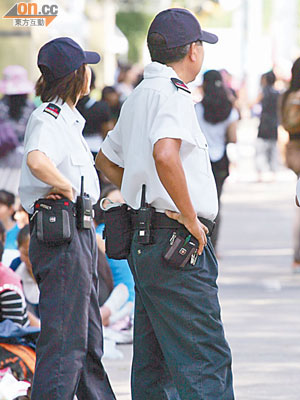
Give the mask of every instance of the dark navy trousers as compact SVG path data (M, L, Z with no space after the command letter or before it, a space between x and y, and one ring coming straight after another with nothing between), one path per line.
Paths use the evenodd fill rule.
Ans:
M37 359L31 400L73 400L75 393L79 400L111 400L115 398L101 360L103 353L103 342L101 320L97 291L98 281L96 266L97 262L97 247L94 229L79 231L75 229L75 233L71 243L53 247L48 247L38 242L34 230L31 236L29 253L33 268L33 272L40 290L40 299L39 306L41 321L41 331L37 345Z
M216 281L218 268L211 242L208 238L208 244L194 266L189 263L182 270L169 266L162 257L174 229L158 229L154 231L154 244L144 245L137 243L137 233L134 234L129 261L130 266L135 279L136 289L135 323L134 330L134 355L132 369L132 400L234 400L232 383L231 353L225 338L221 320ZM187 236L188 231L184 227L177 229L178 235Z

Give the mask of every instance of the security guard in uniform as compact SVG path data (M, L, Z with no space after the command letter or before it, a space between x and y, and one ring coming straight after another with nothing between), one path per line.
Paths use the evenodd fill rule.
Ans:
M200 71L203 59L203 42L214 43L219 39L214 35L202 30L196 18L188 10L175 8L163 11L156 16L149 29L147 41L153 63L145 67L144 79L124 103L119 120L113 131L109 132L97 156L96 165L112 182L120 187L126 203L135 210L139 209L142 187L146 185L146 202L155 209L151 222L152 239L149 244L141 244L142 233L135 224L137 219L132 218L134 232L129 257L129 263L135 279L136 294L134 338L134 353L132 371L132 395L134 400L233 400L231 353L224 336L217 293L217 262L210 238L218 208L216 187L210 164L206 140L198 125L192 98L186 83L193 81ZM184 237L188 241L191 234L198 247L198 256L194 253L189 262L179 268L165 260L166 251L175 237ZM181 248L180 255L185 254L185 249Z
M40 298L39 307L41 319L41 331L37 345L37 360L31 399L36 400L73 400L76 393L78 400L110 400L115 399L106 374L101 362L102 352L102 329L97 290L98 280L96 269L97 263L97 247L94 228L88 229L75 229L71 241L54 246L43 242L37 232L43 222L57 223L55 214L47 222L38 217L41 207L55 209L61 199L63 206L72 205L81 190L81 176L84 176L84 188L93 204L96 203L100 195L97 175L93 165L93 158L82 135L85 120L75 108L78 99L89 92L91 70L86 64L99 62L100 56L93 52L86 52L75 42L69 38L58 38L45 44L39 51L38 64L42 74L37 83L36 90L44 103L32 113L26 129L24 155L19 192L22 204L31 217L31 236L29 253L35 277L40 288Z

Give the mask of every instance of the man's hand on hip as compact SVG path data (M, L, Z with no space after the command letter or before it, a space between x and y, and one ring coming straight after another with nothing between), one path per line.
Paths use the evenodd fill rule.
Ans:
M207 242L207 238L206 236L209 232L208 228L198 220L197 216L192 219L188 218L184 216L180 213L174 212L168 210L167 209L166 214L168 217L173 219L184 225L189 232L197 239L199 243L198 254L201 255L203 251L204 246L206 246Z

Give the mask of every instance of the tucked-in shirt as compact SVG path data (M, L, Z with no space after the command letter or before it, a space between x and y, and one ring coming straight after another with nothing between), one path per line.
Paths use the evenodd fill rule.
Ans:
M210 159L212 162L216 162L220 160L224 155L226 147L226 142L227 130L230 124L238 120L239 119L239 115L237 110L233 108L231 112L227 118L223 121L213 124L205 120L204 115L204 108L201 103L197 103L195 106L197 116L200 127L206 138L208 145Z
M61 99L51 102L61 108L57 117L45 111L49 103L44 103L37 108L32 114L30 118L25 132L24 155L22 166L19 191L21 202L27 212L32 213L34 202L38 199L44 197L52 187L33 176L27 164L27 156L31 151L38 150L44 153L53 163L64 177L72 184L75 201L76 196L80 194L81 176L84 176L84 191L89 194L93 203L96 203L100 194L99 183L92 155L87 144L82 135L82 131L84 127L85 121L81 115L76 109L72 110L67 103L62 104Z
M180 156L185 174L191 200L198 215L210 219L214 219L218 210L218 203L215 183L210 163L207 143L198 123L191 94L175 86L170 78L179 78L173 69L157 62L153 62L145 68L144 79L135 89L122 106L120 117L114 129L109 132L101 147L102 151L107 158L124 169L121 191L126 203L135 209L140 207L142 185L146 183L146 201L150 204L160 213L166 210L179 211L162 184L157 173L153 156L153 149L156 142L161 139L170 138L181 140Z

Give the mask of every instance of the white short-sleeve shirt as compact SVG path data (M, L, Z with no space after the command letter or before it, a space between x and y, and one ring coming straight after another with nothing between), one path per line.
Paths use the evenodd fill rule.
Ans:
M205 136L208 143L210 157L211 161L216 162L220 160L223 156L225 152L226 146L226 142L227 130L230 124L234 122L238 121L239 117L238 111L233 107L228 117L223 121L213 124L205 120L204 115L204 108L201 102L195 105L196 113L200 127Z
M119 119L114 129L109 132L101 147L102 151L107 158L124 169L121 191L126 203L137 210L140 206L142 184L146 184L146 201L150 204L160 213L166 210L179 211L162 184L157 173L153 156L153 148L158 139L169 138L182 139L180 154L192 203L198 215L211 220L215 218L218 210L218 203L215 182L211 168L206 140L200 129L195 112L193 100L190 93L176 87L170 79L178 77L173 69L157 62L153 62L145 68L144 79L123 104Z
M44 197L49 191L51 187L35 177L34 176L27 165L27 156L31 151L38 150L44 153L53 163L64 177L69 180L72 185L74 194L74 201L80 192L81 176L84 176L84 191L89 194L93 203L96 203L100 194L99 183L92 155L87 144L82 136L85 120L77 110L72 110L67 103L62 104L62 100L58 99L50 103L54 105L54 110L48 107L49 103L43 103L32 113L26 128L24 146L24 156L21 171L21 176L19 190L21 202L27 212L32 213L34 202L38 199Z

